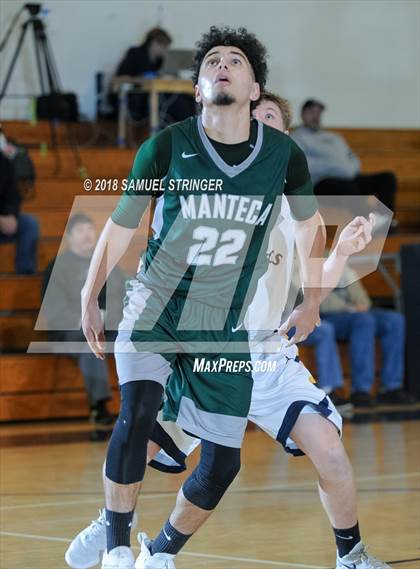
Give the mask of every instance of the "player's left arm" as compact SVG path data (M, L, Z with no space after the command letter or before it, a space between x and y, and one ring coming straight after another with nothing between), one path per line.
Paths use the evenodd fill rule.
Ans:
M372 212L367 220L364 216L356 216L341 232L337 244L324 263L323 267L321 300L324 300L328 295L337 285L341 277L350 256L364 250L372 238L372 232L375 222L375 217Z
M304 292L304 301L295 308L289 318L279 329L279 333L286 334L291 328L295 328L294 336L289 341L290 345L305 340L319 322L319 309L322 298L322 286L323 260L326 238L325 224L318 210L317 200L314 195L305 155L301 149L292 141L291 151L286 179L287 179L285 190L295 222L295 242L300 264L302 284Z

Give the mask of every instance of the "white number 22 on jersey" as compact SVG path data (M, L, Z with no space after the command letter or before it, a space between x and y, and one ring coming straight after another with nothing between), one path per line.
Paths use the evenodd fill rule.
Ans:
M200 226L193 231L193 238L200 241L189 248L187 258L187 263L197 265L209 265L216 266L226 264L235 264L238 258L237 254L243 246L246 240L246 235L245 231L232 229L226 230L221 233L214 227ZM218 247L216 251L213 250Z

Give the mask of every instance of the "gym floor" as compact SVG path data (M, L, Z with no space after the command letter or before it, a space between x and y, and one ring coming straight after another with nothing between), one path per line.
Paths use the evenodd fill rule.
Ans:
M177 569L257 569L267 567L298 569L329 569L334 567L335 551L333 535L318 498L314 470L307 459L290 457L261 431L248 431L244 446L241 473L213 516L188 544L176 563ZM107 442L90 442L91 433L85 422L59 422L2 426L0 531L1 549L0 565L2 569L65 569L64 552L73 536L95 518L103 502L100 473ZM361 415L357 422L345 424L344 441L354 466L359 493L359 517L363 538L375 556L403 569L420 569L419 434L418 407L402 421L404 414L396 414L393 421L368 421ZM171 510L178 489L185 475L168 475L149 469L137 510L140 516L140 528L151 536L155 535ZM136 531L133 531L132 544L137 553ZM196 453L190 458L189 467L193 466L198 458Z

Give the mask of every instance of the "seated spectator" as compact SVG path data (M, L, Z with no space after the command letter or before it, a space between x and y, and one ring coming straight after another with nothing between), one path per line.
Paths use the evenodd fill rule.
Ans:
M379 338L382 350L382 367L380 371L381 384L377 399L380 404L407 404L414 403L415 399L403 389L404 364L405 322L403 314L393 310L372 308L372 303L366 291L360 281L356 280L352 284L344 288L337 288L321 303L321 315L323 320L331 324L334 328L337 339L349 342L351 367L352 389L351 400L355 406L373 407L376 403L371 393L375 378L375 339ZM342 278L349 282L356 277L351 269L345 268Z
M37 221L32 215L20 213L21 203L21 197L18 188L15 170L12 161L0 152L0 243L16 243L15 271L19 274L32 274L36 272L37 252L37 247L39 236L39 226Z
M123 59L119 64L116 71L116 76L156 76L163 65L164 58L169 46L172 42L172 38L165 30L158 28L153 28L146 34L145 41L140 45L129 48ZM181 94L177 95L164 94L160 96L161 102L165 102L165 108L166 122L180 121L194 114L194 99L190 96ZM141 120L147 118L149 111L149 95L140 93L130 93L128 97L128 104L131 115L134 120ZM111 103L116 109L117 103L116 97L111 97Z
M47 321L51 340L62 342L86 342L81 327L81 316L80 297L97 237L95 228L91 219L83 213L77 213L70 218L66 229L67 249L50 262L45 272L43 282L43 299L42 310ZM98 424L109 424L113 421L106 404L111 398L107 362L98 358L88 349L85 353L75 354L81 372L84 380L90 403L91 419ZM124 294L124 277L119 269L114 269L107 282L107 328L115 330L120 319L122 302ZM105 287L99 298L101 310L105 308Z
M291 135L306 155L315 193L319 195L347 195L351 196L364 195L376 195L381 202L394 212L395 205L395 195L397 188L396 176L391 172L385 172L366 175L360 173L360 161L340 135L323 129L321 125L321 119L325 106L321 102L311 99L304 103L301 110L302 126L298 127Z
M146 34L145 41L140 45L129 48L124 57L117 67L116 76L122 76L126 75L131 76L141 76L150 73L157 73L162 66L166 54L170 44L172 43L172 38L165 30L158 28L153 28Z

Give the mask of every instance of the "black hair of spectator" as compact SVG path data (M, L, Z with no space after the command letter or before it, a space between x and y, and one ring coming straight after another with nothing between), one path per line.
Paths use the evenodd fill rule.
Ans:
M303 104L301 108L301 113L302 113L306 110L318 106L322 112L327 107L321 102L315 99L307 99Z
M87 224L85 223L93 224L93 220L90 217L83 213L77 213L73 215L72 215L69 220L67 224L66 231L67 233L71 233L75 225L80 224Z
M169 33L159 27L155 27L148 31L145 38L145 45L149 45L152 41L156 41L156 42L161 44L168 45L172 43L172 38Z
M226 26L219 27L215 26L211 26L208 32L204 34L196 44L196 50L192 66L193 74L192 79L195 86L198 82L198 78L201 65L207 53L213 48L217 46L230 46L238 48L245 54L254 72L256 82L260 85L261 91L266 83L268 70L267 63L267 51L265 47L256 37L253 33L248 32L246 28L242 27L236 29Z

